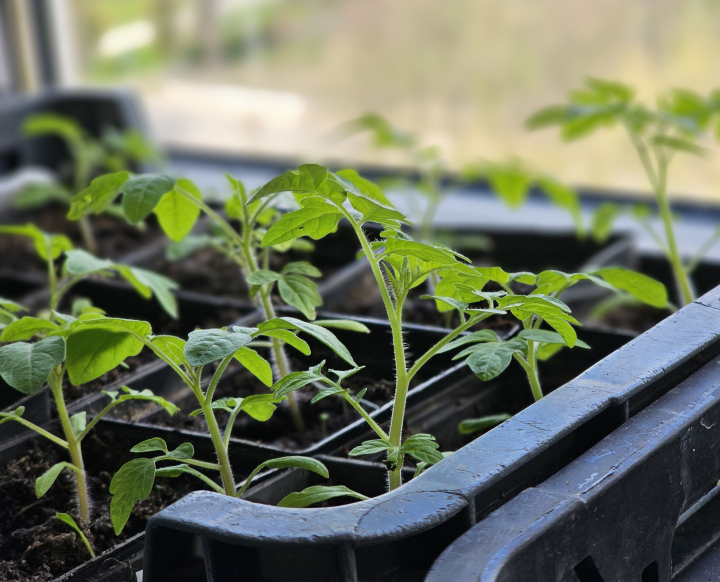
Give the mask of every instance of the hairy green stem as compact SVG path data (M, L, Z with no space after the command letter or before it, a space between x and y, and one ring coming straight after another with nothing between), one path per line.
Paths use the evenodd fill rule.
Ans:
M402 432L409 382L405 357L402 327L402 304L403 298L399 297L394 305L377 259L362 229L345 209L339 206L340 210L350 222L361 244L363 250L369 262L382 296L391 328L396 369L396 387L389 436L389 441L396 447L400 447L402 440ZM402 484L401 473L402 466L399 462L397 467L389 472L390 490L394 490Z
M67 446L75 472L80 516L86 523L90 523L89 499L81 447L81 440L74 434L68 412L65 404L62 386L62 380L65 368L61 365L57 365L52 371L48 378L49 385L55 401L58 414L65 437L67 441Z
M218 462L222 479L223 487L225 494L232 496L235 494L235 484L227 448L224 443L222 434L217 423L210 399L205 398L200 401L201 406L211 437L218 458ZM199 376L196 382L196 390L201 391L199 384L200 381Z

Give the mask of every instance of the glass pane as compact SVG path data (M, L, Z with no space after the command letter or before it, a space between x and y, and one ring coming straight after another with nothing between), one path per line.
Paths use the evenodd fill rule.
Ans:
M604 131L576 143L563 144L554 130L527 133L522 123L533 110L557 101L589 75L635 84L644 99L653 102L657 92L680 85L703 93L720 84L720 3L710 0L686 0L578 2L574 0L516 1L474 0L72 0L82 83L131 85L142 95L156 138L167 145L308 160L401 164L410 162L402 152L375 149L364 134L341 138L336 131L340 125L369 111L378 112L398 126L417 134L423 144L439 146L450 169L459 169L479 158L500 161L516 155L570 183L636 190L648 190L638 159L620 129ZM670 187L674 193L712 198L720 191L720 165L714 152L704 160L685 156L673 164Z

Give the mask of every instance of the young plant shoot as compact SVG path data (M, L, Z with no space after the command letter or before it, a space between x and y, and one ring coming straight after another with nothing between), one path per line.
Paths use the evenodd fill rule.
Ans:
M462 256L446 247L413 241L399 229L406 220L393 206L377 186L359 176L354 170L344 170L333 174L321 166L305 165L274 178L257 191L250 201L254 202L288 191L295 195L301 209L286 214L268 230L263 239L263 245L279 244L301 236L319 239L334 231L343 217L350 223L368 260L380 290L391 328L396 372L395 394L390 429L387 433L360 410L360 395L353 396L339 386L342 379L356 371L333 372L338 378L337 382L322 374L318 368L292 374L274 387L276 397L314 381L327 385L315 398L338 394L354 407L368 422L379 438L352 451L354 455L376 453L386 449L391 491L400 486L404 454L408 454L424 462L438 462L442 457L431 435L415 435L403 441L402 434L406 400L410 382L424 365L437 353L465 345L483 346L490 341L500 350L468 358L468 364L481 377L499 374L516 352L522 359L536 398L542 397L536 370L537 345L558 344L574 347L578 341L572 325L578 323L569 313L569 308L554 296L582 278L596 279L606 286L633 287L630 283L618 283L623 277L601 274L572 276L561 284L547 275L538 283L536 276L525 276L524 281L539 284L535 294L527 296L511 294L509 288L493 292L483 290L487 282L504 278L501 270L474 268ZM460 324L412 363L408 362L402 324L403 306L410 290L422 284L432 272L441 278L434 296L424 296L459 312ZM522 336L504 343L489 330L482 330L468 336L460 336L488 317L509 312L522 321L525 327ZM368 222L380 223L384 228L378 241L370 242L364 230ZM538 329L543 321L555 332Z
M124 387L118 392L104 392L111 401L89 423L85 412L69 414L63 391L63 382L66 375L71 384L78 386L91 381L114 369L127 358L138 354L143 345L134 342L123 329L132 326L136 333L144 331L141 323L107 318L97 310L91 308L77 318L53 311L53 321L27 317L17 319L4 327L0 340L7 343L0 348L0 376L11 387L26 395L37 393L47 382L50 389L62 430L62 436L58 436L23 418L24 407L19 407L11 413L0 413L0 424L15 421L27 427L69 452L70 461L59 462L36 480L36 493L39 498L47 492L62 471L66 469L73 471L77 485L79 516L88 524L90 519L90 505L82 452L82 441L102 417L116 406L130 400L153 401L172 414L177 410L175 406L147 390L137 391ZM97 332L101 329L117 329L122 330L111 337Z
M696 298L690 276L700 257L685 263L678 250L667 188L669 166L676 153L703 155L705 149L697 143L701 134L708 129L712 118L720 109L720 94L716 91L707 99L688 90L675 90L660 98L655 110L637 101L634 89L624 84L589 78L582 89L572 91L566 104L549 106L538 111L528 119L527 126L532 129L559 126L563 138L568 141L583 138L601 128L620 126L625 130L641 162L655 197L664 232L664 238L655 230L648 218L647 210L633 210L632 214L648 232L664 254L672 269L680 306L690 303ZM594 219L593 231L597 238L603 238L610 232L612 221L621 210L617 204L609 203L600 207ZM704 254L720 237L719 230L701 249Z
M11 413L0 413L0 424L10 421L20 422L69 451L71 462L57 464L38 480L36 491L39 497L46 492L63 469L68 468L76 472L80 517L87 522L89 518L89 506L80 443L97 421L116 405L131 399L153 400L172 413L175 407L145 390L139 392L124 388L122 393L105 393L111 398L111 403L87 425L85 412L69 416L61 387L67 370L71 384L82 385L119 366L126 358L138 354L131 345L120 345L114 350L84 342L88 337L73 334L81 321L105 319L102 310L86 305L81 307L77 317L58 312L60 301L73 286L84 278L117 274L129 282L142 297L149 298L154 295L171 317L177 317L177 304L171 292L176 286L172 281L148 271L99 259L82 250L73 250L70 240L62 235L48 235L32 225L0 227L0 233L30 237L40 258L46 262L50 289L49 303L42 317L16 317L22 307L12 301L0 300L0 342L7 342L0 350L0 375L8 385L24 394L34 394L48 382L65 438L53 435L22 417L24 410L20 407ZM59 277L56 261L63 253L65 258ZM35 337L40 338L34 344L27 341Z
M316 284L310 278L322 275L313 265L303 261L287 263L279 273L268 268L268 249L261 249L259 242L269 221L276 217L277 211L269 207L269 199L248 204L244 186L240 181L228 177L232 188L232 194L225 207L226 215L240 223L238 230L205 202L199 189L189 180L172 178L164 175L144 175L132 176L126 171L95 178L89 187L73 198L68 216L76 220L89 213L102 213L121 193L123 213L131 223L139 223L153 211L165 233L174 241L184 241L202 212L208 215L223 236L209 240L239 265L250 290L250 295L257 298L267 321L276 318L271 296L276 285L283 302L296 308L308 319L315 319L315 308L322 303ZM276 380L285 376L292 370L280 334L270 338L276 370ZM304 428L302 414L292 393L288 401L295 427L301 432ZM274 249L287 250L293 244L275 245Z
M126 169L136 162L159 160L159 154L137 130L120 131L113 129L106 129L98 140L83 129L75 119L54 113L40 113L27 117L23 124L23 132L27 137L55 136L61 139L67 147L72 157L72 176L67 179L69 186L58 183L36 183L31 185L18 195L14 201L16 207L25 209L39 207L53 201L69 204L73 193L79 192L87 186L94 173L100 170L115 171ZM97 253L97 245L92 232L92 228L87 218L82 216L79 223L84 246L91 253Z
M144 269L116 263L107 259L100 259L83 250L74 249L71 240L63 235L54 235L45 233L32 224L0 226L0 234L23 236L32 239L37 256L46 263L46 267L50 292L48 308L51 313L58 309L61 300L73 286L82 280L91 276L119 276L132 285L139 295L147 300L154 296L166 312L173 318L177 318L178 312L177 303L172 291L179 286L170 279ZM56 262L62 255L65 259L59 274Z
M192 475L216 492L236 497L242 495L260 470L297 467L309 470L328 478L328 471L321 462L307 457L291 456L266 461L256 468L241 488L237 489L229 455L230 438L236 417L242 412L259 421L266 421L271 417L277 405L286 398L286 393L272 393L253 395L242 398L214 398L221 376L234 359L268 386L272 386L272 371L269 363L252 347L259 338L283 337L288 344L309 355L309 345L295 334L302 331L327 346L344 361L357 369L356 364L346 347L326 328L290 317L283 317L261 323L257 328L237 327L192 331L186 341L173 336L152 336L149 323L124 321L117 324L138 347L146 346L172 369L192 391L200 408L193 413L204 415L216 454L216 462L193 459L194 451L191 443L184 443L171 452L162 438L154 438L136 445L131 452L141 453L158 452L158 456L138 458L126 463L115 475L110 486L112 497L110 512L116 534L122 530L135 503L143 500L150 494L155 477L176 477L184 473ZM90 322L95 330L104 330L110 342L119 328ZM203 371L212 364L216 366L208 382L203 381ZM219 411L228 415L223 431L216 416ZM220 484L207 475L206 470L220 475ZM164 462L176 463L168 466L157 466ZM284 378L294 378L293 373Z

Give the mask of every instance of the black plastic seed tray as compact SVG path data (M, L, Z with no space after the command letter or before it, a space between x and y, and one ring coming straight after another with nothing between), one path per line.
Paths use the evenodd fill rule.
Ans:
M175 559L174 548L189 546L194 538L223 549L222 553L208 552L203 555L208 571L228 572L230 558L241 562L248 580L298 581L303 580L422 580L436 555L478 520L527 487L544 481L563 464L569 463L626 422L631 417L720 355L720 289L716 289L610 355L575 379L398 489L379 497L346 506L301 510L266 506L204 492L193 493L154 516L147 526L144 565L144 582L161 582L181 579L183 564ZM613 529L612 538L623 541L626 530ZM653 497L654 483L646 484L647 498ZM212 582L235 579L219 573ZM685 502L682 498L676 509L679 515ZM464 579L443 575L442 580ZM495 531L492 536L502 538L502 531ZM278 564L288 565L279 572ZM212 561L221 554L218 565Z

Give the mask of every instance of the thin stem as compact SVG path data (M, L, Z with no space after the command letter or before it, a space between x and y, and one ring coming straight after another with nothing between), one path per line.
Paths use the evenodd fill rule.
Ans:
M58 298L56 297L57 293L57 276L54 261L50 252L50 248L47 249L48 255L47 264L48 278L50 289L50 306L51 310L56 309ZM48 247L50 247L48 242Z
M536 346L534 341L528 339L528 358L526 360L516 353L513 356L525 371L530 385L533 396L536 402L540 400L543 396L542 388L539 381L539 377L537 367L537 361Z
M64 440L51 433L37 425L21 417L12 415L3 418L2 421L15 421L41 435L57 445L66 449L68 448L68 443Z
M390 440L388 435L361 406L359 402L344 390L343 394L343 398L361 415L380 438L386 440Z
M395 305L393 303L378 261L362 229L343 206L338 205L337 207L349 221L358 238L362 248L369 262L382 296L388 318L391 327L396 369L396 385L389 437L389 441L396 447L400 446L402 438L402 430L409 382L405 357L402 327L402 297L398 297ZM402 484L401 473L401 465L399 462L397 467L390 471L389 478L390 490L394 490Z
M242 408L240 403L238 404L230 415L228 421L226 425L225 430L223 437L223 441L226 448L228 447L232 432L235 421L238 415Z
M212 489L221 494L226 494L226 491L220 486L207 476L191 467L187 466L183 468L183 471L192 475L196 477L212 488ZM189 460L185 459L183 463L189 463Z
M204 400L205 404L211 405L213 401L213 396L222 375L234 356L234 354L230 354L221 360L221 361L214 373L205 395Z
M58 365L52 371L48 378L49 385L55 401L59 418L67 441L67 447L69 451L72 464L76 467L75 474L76 479L80 516L85 522L89 523L90 519L89 506L89 498L88 493L80 440L75 436L67 409L65 404L62 386L62 380L64 372L64 366Z
M668 162L662 152L662 147L654 150L657 163L657 170L653 165L648 149L642 141L628 130L632 141L637 151L655 194L664 228L667 245L668 257L672 268L681 306L694 301L694 295L689 280L678 251L670 207L667 196L667 176Z
M253 470L253 472L249 475L240 489L235 494L236 497L241 497L247 489L256 475L259 473L263 466L262 464Z
M51 283L51 295L50 306L51 310L56 310L61 299L70 288L85 277L85 275L76 275L78 276L63 280L58 283L56 282L54 288Z
M200 400L201 405L205 418L218 458L225 495L235 495L235 485L227 449L224 443L223 438L217 423L213 409L209 400L206 398ZM197 377L195 387L197 391L201 392L200 385L200 378Z
M492 314L484 314L477 316L473 316L454 330L442 338L434 345L430 348L421 356L415 362L408 372L408 381L410 381L419 371L438 351L463 332L491 315Z
M79 227L84 246L91 254L96 255L98 251L91 224L88 216L84 215L79 219Z
M660 213L663 223L672 266L674 273L681 306L690 303L694 300L694 295L689 280L682 263L677 246L674 230L672 215L669 205L666 186L667 176L667 164L660 150L657 150L656 154L658 158L658 173L660 178L656 192Z

